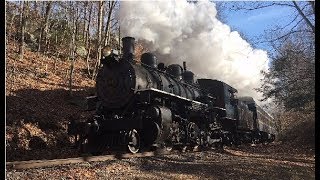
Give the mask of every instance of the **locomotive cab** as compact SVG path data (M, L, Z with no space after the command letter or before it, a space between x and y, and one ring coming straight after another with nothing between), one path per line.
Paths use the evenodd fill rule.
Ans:
M236 119L236 113L235 108L237 104L237 101L236 96L237 90L229 85L221 81L209 79L198 79L198 84L199 82L200 87L206 91L204 93L217 98L214 105L219 108L224 109L226 113L225 118L232 120Z
M217 97L213 105L217 109L219 109L220 113L219 113L221 117L219 118L221 126L222 126L223 140L225 144L230 144L235 141L236 137L237 123L237 101L238 103L236 96L237 90L229 85L221 81L210 79L198 79L198 82L204 94L207 94L213 97Z

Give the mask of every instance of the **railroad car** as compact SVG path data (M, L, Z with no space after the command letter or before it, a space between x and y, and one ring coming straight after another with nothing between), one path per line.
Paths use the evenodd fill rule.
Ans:
M258 105L256 103L252 97L239 97L239 102L249 109L250 115L245 115L247 111L240 111L244 115L240 115L239 118L239 123L244 125L239 125L239 129L242 129L243 133L247 135L245 136L241 136L246 138L242 141L249 142L271 142L275 140L275 133L276 135L275 129L274 118L265 111Z

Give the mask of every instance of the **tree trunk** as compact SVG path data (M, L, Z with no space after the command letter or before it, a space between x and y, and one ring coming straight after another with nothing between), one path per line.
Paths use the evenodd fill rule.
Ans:
M89 44L89 48L87 49L86 62L88 74L90 76L91 75L90 71L90 67L89 60L91 48L90 47L90 42Z
M75 32L75 41L78 41L79 29L79 10L78 5L77 3L77 7L75 21L75 29L76 27Z
M33 7L33 11L37 13L38 8L38 4L37 3L39 2L35 1L34 0Z
M15 16L13 13L12 16L10 19L9 24L9 29L8 27L6 33L7 31L7 39L5 40L7 40L6 44L8 44L8 41L12 38L10 37L11 35L10 31L12 31L12 27Z
M89 12L89 16L88 21L86 28L85 41L86 49L88 49L88 46L89 42L88 42L90 38L90 27L91 21L92 11L92 7L93 7L91 2L90 1L90 5L89 10L90 8Z
M87 66L88 75L91 76L89 60L91 51L91 46L90 39L91 41L90 34L90 27L92 12L92 7L93 7L91 2L90 1L89 12L89 16L87 20L88 20L85 28L86 28L85 37L85 44L87 52L86 58L86 62Z
M86 32L87 22L88 24L87 14L88 2L87 0L84 4L84 24L82 32L82 39L85 40Z
M108 17L105 31L105 35L104 46L106 46L110 44L110 31L111 27L110 29L111 18L112 12L115 5L116 1L110 1L108 2L109 4Z
M20 10L20 26L21 30L20 28L21 33L19 49L19 58L21 62L23 60L24 48L25 28L26 22L25 15L25 11L27 3L28 2L25 2L21 1L20 8L21 12Z
M44 40L45 40L44 44L46 48L47 47L48 31L48 27L49 19L52 7L52 1L48 1L50 2L47 2L47 4L45 12L44 19L45 19L43 24L41 25L40 29L40 33L38 45L38 50L36 51L40 52L41 48L42 40L44 35ZM44 53L46 53L46 50L44 50Z
M70 59L71 61L70 66L69 83L69 88L70 96L73 96L72 86L73 78L74 67L75 53L75 48L76 50L75 44L76 28L76 24L75 15L77 11L75 11L74 7L74 3L70 3L70 16L72 19L72 25L73 29L72 34L72 40L70 44Z
M40 31L38 42L38 45L37 52L40 52L41 48L41 43L43 36L43 30L42 26L43 26L41 22ZM42 7L41 9L40 7L41 10L40 15L41 17L43 13L43 6L44 7L46 2L43 2Z
M306 16L294 0L293 3L298 12L304 20L308 26L312 29L313 33L315 33L315 27Z
M52 7L52 1L49 1L46 8L45 20L44 29L45 39L45 43L44 43L46 48L45 49L44 53L46 53L48 50L48 31L49 33L48 29L49 19Z
M100 64L101 54L101 33L102 29L103 13L104 1L100 0L99 2L99 6L98 21L98 30L97 34L98 38L97 57L96 62L94 68L92 79L94 79L95 78L97 73L96 73L98 68Z

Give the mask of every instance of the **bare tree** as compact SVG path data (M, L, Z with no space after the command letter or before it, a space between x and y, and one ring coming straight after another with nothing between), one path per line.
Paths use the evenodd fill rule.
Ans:
M91 72L90 74L90 67L89 60L91 49L91 45L90 28L92 12L93 5L92 2L88 2L90 3L89 8L89 12L88 17L85 17L86 21L85 26L86 24L85 30L86 28L85 33L85 44L87 52L86 58L87 70L90 77Z
M73 74L74 68L75 54L76 48L75 44L76 34L76 20L78 11L78 7L75 7L75 4L72 2L70 2L70 16L72 24L72 39L70 43L70 54L69 58L71 61L70 66L69 83L69 88L70 96L72 96L72 88Z
M314 101L315 95L315 49L312 45L313 37L306 37L304 33L300 33L292 36L281 44L279 47L275 47L277 52L272 62L268 72L264 72L264 77L262 86L258 90L263 93L265 99L270 98L274 98L277 104L283 104L287 110L293 109L298 110L302 110L304 106L305 106Z
M21 35L20 40L19 51L20 61L24 60L23 59L24 51L24 41L25 37L26 21L26 8L28 4L28 2L21 1L20 4L20 26L21 30L20 28Z
M284 40L297 33L302 32L314 34L315 32L315 26L314 22L315 16L314 6L314 2L308 1L310 2L305 2L287 1L283 2L277 1L272 2L232 2L233 4L231 10L240 11L240 10L245 11L253 11L273 7L285 7L292 8L295 13L289 23L285 25L275 27L267 31L269 36L266 36L266 40L259 40L258 44L259 43L263 43L267 42L270 43L274 43L280 40Z
M76 5L77 6L76 9L76 13L77 15L75 21L75 29L76 27L75 32L75 40L77 41L79 40L78 35L79 37L80 22L79 17L80 19L79 15L81 7L81 3L79 2L77 2Z
M41 27L40 35L39 40L38 47L38 51L42 50L41 49L41 44L43 37L44 36L45 36L44 39L44 43L46 48L47 49L43 51L45 52L47 51L48 37L48 29L49 19L52 7L53 2L52 1L48 1L46 7L45 15L44 18L43 27Z
M110 26L111 28L111 21L113 10L116 4L116 1L109 1L108 4L108 9L107 22L105 30L105 34L104 45L105 46L109 45L111 29Z
M101 54L101 46L102 42L101 39L102 29L103 13L104 1L100 0L99 2L99 6L98 21L98 26L97 37L98 37L97 41L98 45L97 50L97 57L93 72L92 79L94 79L96 75L97 69L98 68L100 64Z
M85 39L88 21L87 17L88 7L89 1L85 1L87 2L84 2L84 17L83 15L84 18L83 19L84 23L82 33L82 38Z
M314 24L311 23L310 19L308 19L307 14L306 15L304 11L303 13L303 9L300 8L298 4L294 1L293 2L294 6L299 13L299 14L303 19L307 25L311 28L313 33L315 33L315 28ZM312 6L313 12L314 14L315 10L314 3L310 2L308 3Z
M13 23L16 17L15 12L15 8L16 10L15 4L12 3L7 1L6 4L6 18L7 22L6 35L6 44L8 44L8 42L11 38L12 34L11 31L13 31Z

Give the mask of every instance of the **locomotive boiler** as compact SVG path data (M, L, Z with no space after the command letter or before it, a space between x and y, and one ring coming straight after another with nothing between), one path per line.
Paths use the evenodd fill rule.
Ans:
M130 37L125 37L123 40L124 53L123 58L119 59L112 57L108 57L102 61L103 66L99 71L97 77L97 88L98 98L101 99L104 107L113 108L120 108L126 106L136 93L150 89L158 90L179 96L190 100L194 100L198 98L200 94L199 90L193 86L184 82L193 82L193 73L184 69L178 64L173 64L167 67L166 71L160 67L165 65L159 63L159 69L158 66L156 57L151 53L146 53L141 56L141 64L136 64L133 58L134 39ZM186 77L182 81L182 76Z

